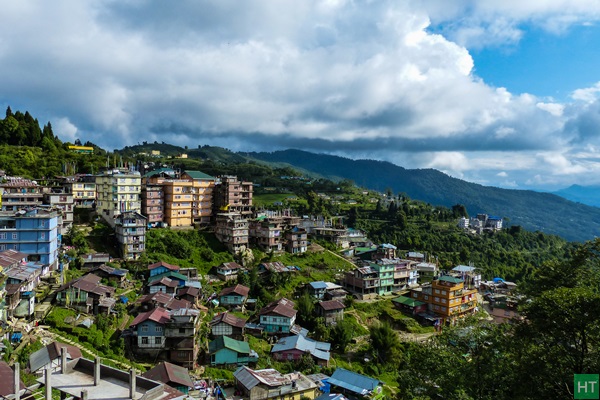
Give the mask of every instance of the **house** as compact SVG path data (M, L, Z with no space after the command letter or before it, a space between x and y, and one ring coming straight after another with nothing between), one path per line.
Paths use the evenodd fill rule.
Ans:
M57 304L74 308L82 312L97 314L110 312L117 300L113 297L115 292L115 288L100 284L101 277L93 274L89 274L74 280L60 287L57 292L56 297Z
M295 304L291 301L285 298L283 298L269 304L259 311L260 321L260 325L262 325L267 333L289 333L295 321L297 312L294 308Z
M338 300L330 300L328 301L319 301L317 309L317 314L324 318L326 325L334 325L339 321L343 320L345 305Z
M114 268L106 265L100 265L89 270L89 272L94 274L110 282L113 282L121 286L126 280L127 270Z
M81 351L78 347L54 341L48 345L33 353L29 357L29 369L31 373L42 372L42 369L48 368L53 371L55 371L60 367L61 349L66 347L66 356L68 360L73 360L82 357Z
M360 398L372 398L372 395L377 394L381 392L382 382L376 379L366 376L341 368L337 368L332 375L327 381L331 387L332 391L340 392L349 396Z
M316 281L318 282L313 282L309 283L307 287L309 294L313 297L317 299L323 299L325 295L327 287L326 283L322 281Z
M250 290L248 287L238 284L233 287L229 287L224 289L220 292L218 296L220 304L225 307L230 307L243 306L247 299Z
M183 367L167 362L161 362L140 376L163 383L187 395L190 390L194 388L194 384L187 369Z
M455 277L460 278L464 281L465 287L472 288L479 288L481 284L481 274L476 267L463 265L458 265L450 270L450 275Z
M373 298L377 295L379 287L379 275L377 271L368 266L369 267L362 267L356 268L352 271L346 272L344 276L343 283L344 287L358 296L363 299Z
M296 361L306 354L310 354L318 366L329 366L331 344L329 343L316 341L301 335L282 337L272 348L271 353L276 360L283 361L289 360L292 361Z
M227 336L218 336L217 338L209 343L210 364L214 366L217 365L246 365L250 363L254 363L258 361L258 354L254 351L250 349L248 342L240 341L234 339Z
M170 319L168 311L160 306L155 309L141 313L135 317L130 326L133 331L134 346L139 351L149 351L156 354L165 347L165 325Z
M234 373L235 384L237 389L241 392L243 398L254 400L262 399L266 400L270 399L285 400L297 400L301 398L312 400L317 396L317 385L302 373L296 372L283 375L278 371L274 369L253 370L245 366L241 366Z
M242 266L234 262L225 262L216 267L216 272L220 279L227 281L237 279L238 274L242 267Z
M269 262L260 263L258 267L258 272L261 273L265 272L276 273L285 273L298 271L293 267L289 267L279 261Z
M140 304L141 309L145 311L153 309L159 307L169 310L186 309L192 308L192 304L185 300L180 300L175 298L171 295L160 292L156 292L158 293L148 294L139 298L136 303Z
M246 321L226 312L217 315L210 321L211 332L213 337L224 336L228 336L240 340L244 340L245 327Z
M177 287L183 287L187 285L189 278L185 275L178 272L172 271L167 271L160 274L154 275L149 277L148 282L151 283L155 281L160 280L164 278L168 278L173 281L177 283Z
M392 299L393 304L399 309L409 314L414 316L427 311L427 303L413 299L413 298L405 296L399 296L399 297Z
M189 368L195 368L199 349L195 337L199 321L200 312L194 309L180 308L169 312L170 319L165 326L165 338L166 336L165 349L169 352L165 355L170 362Z
M179 272L180 271L180 267L176 265L172 265L162 261L160 261L155 263L148 265L149 276L151 277L165 273L171 271L175 272Z
M148 293L153 294L159 292L169 294L173 296L175 295L176 290L179 286L179 282L171 279L167 277L162 277L161 279L157 279L153 281L148 283L146 286Z
M231 253L238 253L242 248L246 248L248 245L249 226L248 221L242 214L233 212L221 212L216 215L215 230L215 235L219 241L225 245Z
M181 300L189 301L193 306L197 302L201 294L200 288L190 286L186 286L182 288L178 288L175 297Z
M107 263L111 261L111 256L107 253L90 253L79 256L83 264L82 269L86 270L90 270L100 266Z
M308 247L308 241L307 230L303 228L297 227L293 227L290 231L286 232L285 236L286 240L286 250L290 253L294 254L298 254L306 252Z

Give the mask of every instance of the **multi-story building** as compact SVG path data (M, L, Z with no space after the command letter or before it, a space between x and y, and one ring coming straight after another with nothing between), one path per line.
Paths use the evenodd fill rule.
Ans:
M115 220L115 231L116 237L122 257L127 260L134 260L138 258L145 249L145 238L147 222L146 218L138 212L128 211L119 214Z
M48 266L50 270L55 270L58 265L58 251L60 244L60 239L58 233L58 226L59 216L56 211L35 208L28 210L21 210L13 214L9 215L0 216L0 251L11 249L27 254L29 261L38 262L43 265Z
M294 308L294 303L286 298L282 298L265 306L259 313L260 319L260 325L264 327L264 329L267 333L278 334L289 334L295 322L297 312Z
M243 365L235 371L234 375L236 387L242 394L243 398L255 400L266 400L270 399L287 400L293 400L302 398L312 400L317 396L317 384L301 373L295 372L284 375L274 369L253 370Z
M378 272L369 266L367 267L360 267L348 272L344 275L343 286L347 289L361 296L363 299L372 297L378 294L380 285Z
M474 312L477 305L477 289L466 289L463 279L445 275L433 281L429 284L411 290L411 298L428 304L428 310L436 314L444 321L457 318Z
M164 194L164 222L169 226L175 227L184 226L192 226L192 204L193 196L192 191L193 182L180 179L169 179L162 182Z
M146 216L149 228L159 226L164 222L164 193L163 182L167 179L172 179L175 175L175 171L168 169L160 169L149 172L142 177L142 186L141 190L142 206L142 214Z
M62 223L59 227L59 235L66 235L73 225L74 218L74 214L73 210L74 206L73 194L65 192L58 193L44 193L43 198L43 204L55 207L61 214Z
M285 239L284 231L286 227L282 217L268 217L262 216L249 222L249 232L250 242L265 252L283 252Z
M416 268L417 262L409 260L401 259L383 259L380 261L390 263L394 265L394 276L393 291L400 291L416 285L418 284L419 273Z
M192 223L199 225L208 225L211 221L213 213L213 194L215 186L215 178L199 171L186 171L182 173L182 179L191 180L192 184Z
M61 184L67 193L71 193L73 197L73 203L76 208L92 208L96 203L96 177L93 175L77 175L79 176L69 177Z
M233 253L237 253L244 245L245 248L248 244L248 220L239 213L229 212L227 213L221 213L217 214L216 218L215 235L220 242L227 246L228 250Z
M286 250L292 254L296 254L303 253L307 251L308 243L307 232L305 228L294 227L290 231L286 232Z
M35 181L18 177L6 177L6 182L0 184L0 190L2 201L0 202L1 206L1 211L17 211L25 208L38 206L42 204L43 196L43 187L41 186Z
M386 295L391 294L394 289L395 260L381 259L374 263L369 263L372 270L376 271L379 279L379 286L377 292L380 295Z
M239 213L246 216L250 215L252 211L252 206L253 186L252 182L239 181L236 176L220 176L215 183L214 200L215 212L230 211Z
M113 228L115 225L115 218L121 213L130 211L137 212L141 212L141 177L138 171L116 170L110 170L101 175L96 176L97 194L97 211Z

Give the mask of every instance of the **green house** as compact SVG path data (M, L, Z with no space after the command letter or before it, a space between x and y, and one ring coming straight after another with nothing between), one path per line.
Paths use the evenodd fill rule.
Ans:
M236 340L226 336L221 336L209 343L209 350L211 362L211 365L245 365L257 362L258 358L258 354L249 348L249 344L246 342Z

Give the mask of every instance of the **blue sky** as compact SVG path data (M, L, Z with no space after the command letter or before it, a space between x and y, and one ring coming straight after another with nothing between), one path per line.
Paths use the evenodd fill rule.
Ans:
M481 184L520 189L551 190L575 184L600 184L600 53L600 3L596 0L546 0L542 2L465 0L304 0L181 0L169 3L153 0L83 2L78 0L3 2L0 23L0 107L30 112L43 123L50 121L55 131L64 141L89 140L109 150L146 141L162 141L183 146L217 145L236 150L270 151L291 148L362 158L386 160L408 168L435 168L456 177Z
M595 24L570 27L566 32L555 33L533 26L522 26L524 33L522 39L515 43L487 47L470 51L475 63L474 73L482 78L490 85L506 87L510 91L516 93L531 93L541 97L551 97L565 102L573 91L580 88L593 86L599 80L600 62L600 28Z

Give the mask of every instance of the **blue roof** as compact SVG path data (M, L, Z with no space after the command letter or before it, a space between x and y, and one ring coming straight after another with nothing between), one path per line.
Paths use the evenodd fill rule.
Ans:
M331 377L327 381L329 384L337 386L361 395L365 395L373 391L380 384L379 380L372 378L338 367Z
M382 249L383 248L392 249L396 250L397 248L397 247L393 245L388 243L383 243L385 244L381 244Z
M330 360L330 353L331 343L319 342L301 335L295 335L282 338L274 345L271 351L273 353L296 349L304 352L308 352L313 356L319 359L326 360Z
M313 289L325 289L327 288L327 284L325 282L321 281L317 281L315 282L311 282L310 285Z
M347 398L341 394L329 393L325 393L315 398L314 400L347 400Z
M452 269L453 271L462 272L472 272L477 268L470 266L463 265L459 265Z

